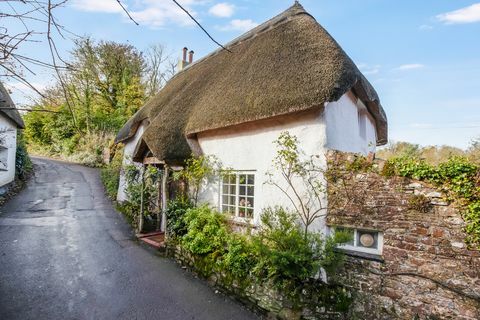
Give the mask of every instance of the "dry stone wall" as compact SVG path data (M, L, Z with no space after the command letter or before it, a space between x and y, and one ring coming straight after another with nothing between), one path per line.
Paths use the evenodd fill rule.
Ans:
M464 242L466 235L463 230L465 226L460 211L454 204L446 202L442 193L427 184L404 178L395 177L387 178L377 173L382 171L383 162L375 160L371 166L372 170L353 172L342 167L342 163L353 161L355 156L350 154L329 153L329 162L334 165L334 173L329 185L329 200L331 205L327 219L327 225L378 230L383 233L383 254L377 257L349 257L340 280L352 286L357 292L352 310L352 316L365 319L480 319L480 251L468 249Z

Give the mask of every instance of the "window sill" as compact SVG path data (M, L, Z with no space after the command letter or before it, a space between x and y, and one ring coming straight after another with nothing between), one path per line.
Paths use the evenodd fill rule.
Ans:
M348 256L365 260L379 262L384 263L385 261L382 256L383 255L369 253L358 251L348 249L340 248L336 248L335 251L343 253Z
M253 219L249 219L231 216L227 216L229 217L227 219L229 223L239 226L245 227L249 227L256 228L256 226L254 223Z

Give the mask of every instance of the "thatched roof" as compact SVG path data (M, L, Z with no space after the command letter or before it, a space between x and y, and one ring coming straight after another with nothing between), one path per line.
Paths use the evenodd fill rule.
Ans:
M1 82L0 83L0 114L4 115L15 123L18 127L23 129L24 127L24 123L11 98L8 92Z
M218 50L186 68L171 79L165 87L128 121L118 134L116 142L125 141L134 135L141 121L148 118L150 123L142 137L147 146L156 157L162 160L182 160L192 152L186 139L200 132L324 106L325 102L336 101L349 90L353 90L365 103L374 117L377 125L377 144L381 145L387 143L387 119L374 89L338 44L317 21L300 6L296 4L286 11L231 42L226 46L231 52L224 50Z

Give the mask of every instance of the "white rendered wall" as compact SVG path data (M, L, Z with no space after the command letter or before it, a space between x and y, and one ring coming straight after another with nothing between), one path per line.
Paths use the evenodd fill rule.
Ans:
M8 149L1 151L7 153L7 170L0 170L0 187L2 187L9 183L13 181L15 177L15 166L16 150L17 128L15 124L11 120L7 118L2 114L0 114L0 130L3 142L2 145Z
M122 168L124 168L129 165L133 164L138 166L142 166L141 165L132 161L133 154L135 150L146 127L144 123L142 123L137 130L136 134L124 143L124 154ZM119 188L117 194L117 201L122 202L127 200L126 189L126 181L124 169L122 169L120 175L119 184Z
M370 152L375 152L376 144L376 131L374 121L367 111L365 106L362 102L357 100L350 92L341 97L338 101L327 104L325 110L325 118L327 130L327 148L340 151L360 153L366 155ZM359 123L359 111L365 118L365 137L361 138Z
M318 163L325 167L325 154L328 149L365 154L375 151L376 139L376 134L374 122L363 104L355 98L353 94L347 93L336 102L326 104L325 109L321 111L275 118L267 121L260 121L248 124L240 125L227 129L215 130L210 132L200 133L197 136L200 147L205 155L214 155L221 161L223 166L234 170L255 171L255 202L253 223L258 225L262 210L270 206L280 205L285 207L293 208L288 199L279 189L266 183L267 179L266 172L274 173L273 179L282 184L284 180L278 171L273 168L272 162L276 154L276 147L273 142L278 138L281 132L288 131L299 139L299 148L308 156L319 155ZM207 202L220 210L219 180L210 183L200 197L200 202ZM320 218L312 226L312 230L325 231L325 218ZM364 139L360 136L359 114L364 115L365 119ZM326 195L322 200L322 207L326 207Z
M284 180L279 172L273 168L273 160L277 153L276 145L273 143L283 131L287 131L298 138L300 149L304 151L306 155L320 155L319 161L323 164L325 160L325 145L326 141L324 120L321 112L317 112L300 115L292 115L288 117L280 117L276 120L262 121L251 124L240 125L229 129L218 130L208 133L198 134L198 141L202 150L205 155L215 155L222 163L223 167L238 170L255 171L255 187L254 224L259 224L260 214L264 208L279 205L286 207L292 207L287 197L276 187L265 183L267 179L266 172L271 172L275 181L285 186ZM215 207L220 209L219 181L210 183L206 190L200 196L200 202L209 202ZM312 229L324 231L325 226L324 219L318 219Z

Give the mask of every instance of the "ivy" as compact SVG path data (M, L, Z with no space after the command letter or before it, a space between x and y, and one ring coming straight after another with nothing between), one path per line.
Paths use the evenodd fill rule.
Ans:
M461 206L464 220L467 224L465 230L467 234L466 243L471 246L480 248L480 166L464 157L453 157L437 166L426 163L425 161L407 157L389 159L385 165L389 167L388 171L392 171L397 175L431 183L439 188L447 194L448 200L454 201Z

